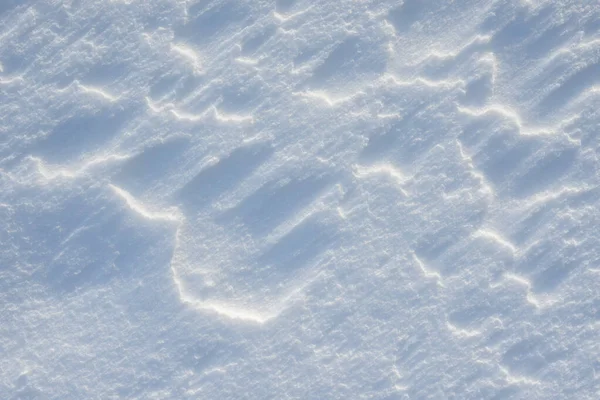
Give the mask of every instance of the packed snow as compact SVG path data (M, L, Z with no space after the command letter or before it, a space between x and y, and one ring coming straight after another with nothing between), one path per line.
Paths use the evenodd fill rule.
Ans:
M600 2L592 0L0 0L0 399L600 399Z

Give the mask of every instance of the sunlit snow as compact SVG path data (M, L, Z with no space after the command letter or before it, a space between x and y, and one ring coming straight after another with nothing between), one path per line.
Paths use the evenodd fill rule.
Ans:
M600 399L600 3L596 0L151 0L0 0L0 399Z

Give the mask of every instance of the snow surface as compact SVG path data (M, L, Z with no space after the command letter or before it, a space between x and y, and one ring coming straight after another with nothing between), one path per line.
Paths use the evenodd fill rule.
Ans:
M326 0L1 0L0 9L0 399L600 399L600 5L597 0Z

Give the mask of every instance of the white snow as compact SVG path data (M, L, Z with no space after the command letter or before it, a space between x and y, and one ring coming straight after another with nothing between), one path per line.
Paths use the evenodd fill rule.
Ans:
M4 0L0 2L0 399L600 399L600 135L600 6L596 0L469 0L455 1L421 0L238 0Z

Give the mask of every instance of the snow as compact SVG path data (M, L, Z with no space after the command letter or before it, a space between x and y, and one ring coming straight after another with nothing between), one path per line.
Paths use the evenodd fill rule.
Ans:
M0 11L0 399L598 399L600 395L600 186L599 164L600 80L600 7L597 1L420 0L239 0L3 0Z

